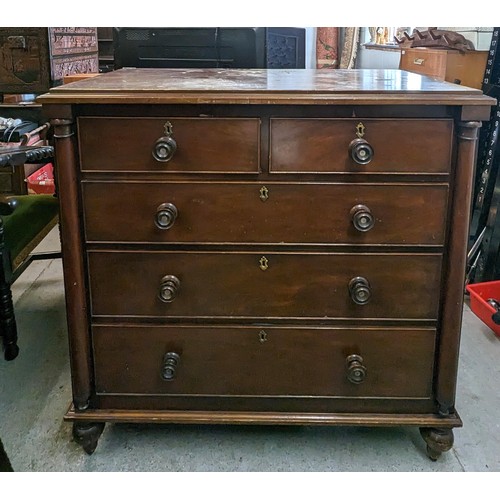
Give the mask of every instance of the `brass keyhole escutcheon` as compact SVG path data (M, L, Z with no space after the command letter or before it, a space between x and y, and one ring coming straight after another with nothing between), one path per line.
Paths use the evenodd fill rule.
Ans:
M269 190L266 186L262 186L260 190L260 198L264 203L269 197Z
M260 269L264 271L268 269L269 265L269 263L268 259L264 256L262 256L259 261L259 265Z
M170 137L173 133L173 127L170 121L167 121L164 125L164 130L165 136Z
M361 122L359 122L356 127L356 134L358 138L362 138L364 135L365 131L365 127L363 123Z
M259 333L259 341L260 343L264 343L268 340L267 335L267 333L263 330L262 329Z

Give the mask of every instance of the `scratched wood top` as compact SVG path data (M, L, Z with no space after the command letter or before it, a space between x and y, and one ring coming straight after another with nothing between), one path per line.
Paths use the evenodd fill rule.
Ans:
M496 101L483 95L480 90L440 81L434 78L398 70L319 70L213 69L141 69L127 68L50 89L49 93L37 98L42 104L57 103L226 103L284 104L371 103L385 104L406 102L412 104L428 103L443 104L473 104L492 105Z

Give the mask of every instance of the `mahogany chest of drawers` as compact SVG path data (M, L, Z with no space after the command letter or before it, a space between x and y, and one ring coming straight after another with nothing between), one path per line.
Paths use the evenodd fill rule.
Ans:
M345 70L142 70L126 69L53 89L40 99L54 126L74 403L64 418L73 422L74 437L92 454L106 422L239 423L418 426L428 445L428 455L434 459L453 445L453 428L463 424L454 408L470 198L478 129L494 101L474 89L438 82L399 71Z

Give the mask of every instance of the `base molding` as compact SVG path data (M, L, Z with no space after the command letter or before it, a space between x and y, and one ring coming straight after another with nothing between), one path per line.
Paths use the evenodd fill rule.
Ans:
M448 428L462 427L462 421L456 412L445 417L432 414L389 414L371 413L367 414L351 413L302 413L280 412L204 411L132 410L88 409L84 411L77 411L72 405L63 418L68 421L144 423L206 424L275 425L311 425L368 426L388 427L393 426L410 426Z

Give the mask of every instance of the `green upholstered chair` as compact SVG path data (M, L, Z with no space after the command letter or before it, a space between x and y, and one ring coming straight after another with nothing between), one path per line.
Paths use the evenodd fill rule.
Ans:
M32 253L35 248L54 226L58 220L58 200L54 195L46 194L33 194L31 195L17 195L0 198L0 255L1 259L0 272L0 336L3 342L4 356L6 360L11 360L17 357L19 350L17 343L17 329L11 291L11 286L33 260L61 257L61 252ZM18 167L24 163L45 162L53 156L53 147L23 147L20 151L0 149L0 166Z

